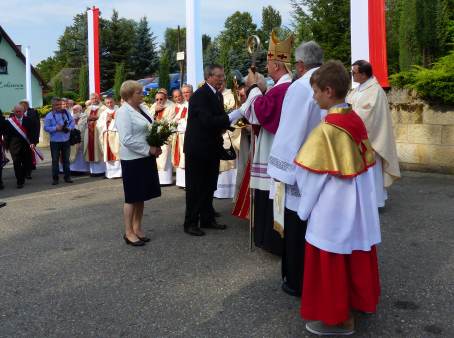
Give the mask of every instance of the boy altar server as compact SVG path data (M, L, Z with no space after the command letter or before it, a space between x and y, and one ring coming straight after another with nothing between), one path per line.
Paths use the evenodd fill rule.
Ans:
M308 220L305 249L305 264L301 308L301 316L309 322L305 325L308 331L321 335L348 335L354 333L354 320L351 313L352 309L370 313L375 312L379 300L380 290L376 245L381 242L379 219L374 186L374 175L371 168L375 163L375 156L368 138L366 128L360 117L344 101L350 85L350 76L340 61L329 61L314 72L311 78L311 84L314 91L314 97L321 109L328 109L328 114L320 124L313 130L295 158L298 167L296 175L301 198L297 213L302 220Z

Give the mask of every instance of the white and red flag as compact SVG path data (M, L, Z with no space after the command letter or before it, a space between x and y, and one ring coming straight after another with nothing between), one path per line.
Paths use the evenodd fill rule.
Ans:
M374 75L382 87L389 88L387 62L386 32L385 13L385 0L350 0L351 12L351 47L352 63L358 60L365 60L370 62L372 66Z
M89 88L90 94L95 93L100 94L100 73L99 50L99 8L94 7L87 11L88 37L88 59L89 81Z

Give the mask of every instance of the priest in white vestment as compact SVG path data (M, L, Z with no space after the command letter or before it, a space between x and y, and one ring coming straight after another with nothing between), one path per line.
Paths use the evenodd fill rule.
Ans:
M155 121L165 120L170 122L174 121L175 117L175 110L174 103L167 98L167 90L163 89L159 89L155 97L155 103L151 106L150 111ZM172 160L171 155L172 141L170 138L168 144L161 146L162 154L156 159L157 163L160 185L169 185L173 184L173 171Z
M115 101L113 97L107 96L104 101L106 107L101 114L98 123L98 127L101 131L100 135L100 139L103 149L103 158L106 167L105 178L118 178L122 177L121 163L119 156L119 148L120 146L118 132L115 123L116 112L119 107L115 106Z
M85 159L83 153L84 147L83 142L84 142L83 138L87 121L86 120L86 114L82 111L82 107L79 105L74 105L72 108L72 116L75 122L75 128L79 130L81 134L81 143L76 144L71 146L70 151L70 171L76 173L82 174L87 173L91 170L89 164Z
M215 191L213 197L221 199L233 198L235 193L236 175L237 171L236 166L237 159L228 161L222 160L220 162L220 166L217 186L217 190ZM223 97L224 109L227 113L231 112L235 107L235 99L232 90L225 88L225 81L224 84L220 91ZM234 132L228 130L223 134L224 148L230 148L234 141L240 137L240 130L236 129Z
M175 106L175 116L174 120L177 124L177 132L174 136L172 142L172 164L176 172L176 184L178 187L185 188L185 159L183 150L184 144L184 139L187 123L188 113L189 99L193 91L192 86L184 84L181 90L177 89L173 91L172 95Z
M312 130L320 123L321 119L326 113L313 98L313 92L310 82L311 76L323 62L323 51L317 43L311 41L301 44L295 51L295 60L300 77L289 87L284 99L279 125L271 149L268 166L268 173L275 181L275 188L269 196L274 198L274 226L282 228L278 231L284 234L284 247L282 259L282 276L283 280L282 289L287 293L294 296L301 296L302 280L304 268L304 255L301 250L304 246L304 238L307 224L298 217L297 212L301 197L297 184L295 174L297 169L294 163L294 158ZM274 193L283 194L276 199ZM277 205L280 200L281 205Z
M100 136L102 132L101 128L97 122L103 111L106 107L102 103L98 94L94 93L90 97L90 103L87 107L85 112L86 116L86 123L84 127L85 130L83 135L84 157L87 162L89 162L90 170L90 174L95 176L104 175L105 171L105 164L103 154L102 144L100 140Z
M393 182L401 176L400 172L395 139L392 123L392 119L386 94L374 76L371 64L363 60L359 60L354 63L352 67L353 80L360 84L351 91L347 97L347 102L351 104L354 111L361 117L365 124L373 148L377 155L377 164L373 170L376 183L377 203L378 207L384 207L387 196L386 188L392 185Z

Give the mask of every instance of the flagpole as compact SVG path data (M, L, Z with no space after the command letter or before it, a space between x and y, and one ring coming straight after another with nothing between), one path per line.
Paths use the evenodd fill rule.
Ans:
M90 94L95 93L100 94L100 74L99 51L99 8L94 7L87 11L88 50L88 59L89 81L89 90Z
M27 46L26 49L26 95L26 99L28 102L30 107L33 107L32 96L31 77L31 61L30 59L31 55L30 50L30 46Z
M200 26L200 0L186 0L186 45L187 55L186 57L187 65L186 69L187 73L187 83L191 84L195 89L203 80L203 64L202 41L202 36Z

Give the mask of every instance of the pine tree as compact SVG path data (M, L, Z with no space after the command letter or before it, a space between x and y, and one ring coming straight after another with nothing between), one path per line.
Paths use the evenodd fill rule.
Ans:
M84 101L88 100L88 93L89 89L88 82L88 69L86 65L82 65L80 68L79 75L79 100Z
M150 76L156 71L158 63L158 59L156 51L156 46L155 37L151 31L147 21L146 17L143 17L137 26L136 33L137 37L134 52L132 55L132 70L134 73L136 79L142 78L146 76Z
M165 89L169 91L170 89L170 71L169 52L165 49L162 53L160 60L159 73L159 87Z
M125 80L125 70L124 63L117 63L115 66L115 74L113 90L114 90L114 97L116 101L120 101L120 89L122 84Z

